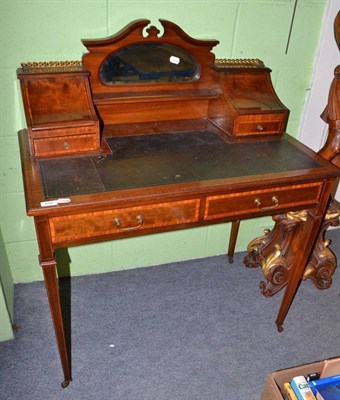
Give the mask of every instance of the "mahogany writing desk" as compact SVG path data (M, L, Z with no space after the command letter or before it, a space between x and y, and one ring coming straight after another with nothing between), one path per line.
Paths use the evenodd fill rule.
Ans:
M64 388L72 380L59 297L54 249L88 243L206 225L291 211L306 211L306 224L296 234L289 250L288 261L292 266L276 321L280 331L293 299L327 208L332 185L339 172L337 168L283 132L288 112L275 95L269 79L269 70L257 60L242 62L225 61L217 65L209 49L218 42L193 40L177 26L167 21L161 21L166 31L159 38L157 29L151 26L145 38L141 32L150 22L143 19L132 24L116 36L96 41L82 41L91 52L83 56L82 65L25 65L17 72L21 82L28 128L19 133L27 211L34 218L42 268L64 375ZM160 44L171 47L170 63L177 65L185 58L185 73L179 68L169 72L161 65L163 73L141 82L136 70L116 61L116 53L135 46L136 39L142 45L147 45L148 55ZM106 74L106 65L117 72L117 80ZM188 63L193 65L190 80L187 75Z

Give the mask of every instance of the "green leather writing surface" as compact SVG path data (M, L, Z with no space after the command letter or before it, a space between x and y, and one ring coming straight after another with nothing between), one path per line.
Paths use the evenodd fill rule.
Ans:
M152 186L238 177L315 168L319 166L314 160L294 146L286 139L240 143L229 143L215 132L211 131L188 132L112 137L106 139L113 153L99 156L49 159L39 161L46 197L48 198Z

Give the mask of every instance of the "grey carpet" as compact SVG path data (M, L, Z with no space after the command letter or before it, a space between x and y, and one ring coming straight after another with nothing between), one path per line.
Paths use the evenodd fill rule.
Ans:
M282 294L267 300L259 293L258 284L262 278L260 270L249 270L242 265L243 253L237 253L234 265L227 264L225 256L221 256L140 269L74 278L70 280L72 359L73 381L67 389L61 389L62 375L43 283L17 284L15 290L15 321L21 328L14 341L0 343L0 399L51 400L65 399L126 400L259 400L266 374L278 369L340 355L340 267L336 270L332 287L325 291L318 291L309 281L302 284L284 324L284 332L279 334L274 323ZM326 234L333 240L332 249L340 257L340 229Z

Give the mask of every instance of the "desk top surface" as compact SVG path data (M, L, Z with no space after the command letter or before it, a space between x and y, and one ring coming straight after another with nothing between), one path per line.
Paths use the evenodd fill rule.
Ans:
M286 172L300 170L313 170L323 166L315 158L311 157L293 144L286 138L276 140L241 143L228 143L218 134L211 130L112 137L106 139L112 153L104 155L49 159L40 160L39 163L44 191L46 198L69 196L147 187L233 178Z

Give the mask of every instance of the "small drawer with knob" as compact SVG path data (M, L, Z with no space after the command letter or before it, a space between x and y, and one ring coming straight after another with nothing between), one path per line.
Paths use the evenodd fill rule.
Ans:
M283 132L285 123L285 117L283 113L278 113L276 114L269 114L247 115L239 115L236 120L233 133L236 135L266 135L279 134Z
M210 220L228 218L232 219L236 217L237 219L245 215L254 216L261 215L274 214L281 210L287 210L294 211L295 208L303 206L307 207L317 203L322 190L322 184L318 183L309 183L305 184L300 184L283 187L277 187L260 190L256 190L244 192L225 194L207 197L204 218L206 220Z
M79 152L84 152L89 151L96 150L98 146L98 139L96 134L88 133L90 134L83 134L62 136L39 138L33 140L33 154L38 157L41 156L45 157L48 156L69 154Z

